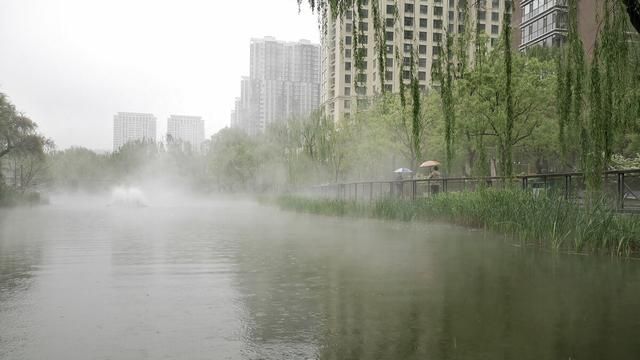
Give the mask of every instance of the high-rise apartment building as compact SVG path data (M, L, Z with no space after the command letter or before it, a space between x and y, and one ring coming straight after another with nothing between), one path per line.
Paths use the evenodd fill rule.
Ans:
M523 51L535 46L552 47L558 47L566 41L568 32L568 0L518 0L515 6L514 20L518 25L518 30L514 35L515 47ZM597 36L598 26L596 20L596 15L598 7L596 0L581 0L577 2L578 18L578 33L587 51L591 52Z
M250 76L241 78L241 96L236 99L235 107L232 113L232 126L243 129L251 135L263 132L270 123L285 120L292 117L306 115L318 108L320 95L320 46L305 40L297 42L287 42L279 41L271 37L266 37L261 39L252 39L250 46Z
M322 80L321 103L324 107L325 113L337 121L350 114L360 101L381 92L383 86L385 91L399 92L401 76L406 83L410 81L411 54L413 53L420 88L425 91L431 83L431 68L434 60L440 55L446 32L450 34L465 32L465 26L471 26L486 39L489 47L495 46L499 41L505 9L510 2L504 0L372 0L364 2L359 14L349 11L334 20L329 11L323 21L326 27L322 33ZM371 6L372 1L377 1L381 23L384 28L385 63L384 70L384 82L381 83L377 62L373 13ZM354 37L358 36L358 48L363 48L363 71L356 70L355 61Z
M189 144L192 150L199 151L201 146L204 141L204 122L202 118L198 116L170 115L167 121L167 142L170 143L170 142L184 144Z
M567 0L526 0L521 2L516 13L516 17L515 21L519 21L520 32L518 49L525 50L533 46L556 47L560 46L566 39L568 29L567 24L568 13Z
M113 150L116 151L126 143L134 141L156 141L156 119L153 114L141 113L120 112L114 115L113 126Z

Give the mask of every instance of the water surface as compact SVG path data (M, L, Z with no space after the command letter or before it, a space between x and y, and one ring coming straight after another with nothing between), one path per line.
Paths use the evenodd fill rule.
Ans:
M54 199L52 206L0 211L0 359L610 359L640 359L640 262L605 257L558 255L519 247L510 240L481 232L443 224L415 224L334 218L285 212L244 200L171 201L142 208L109 207L104 199Z

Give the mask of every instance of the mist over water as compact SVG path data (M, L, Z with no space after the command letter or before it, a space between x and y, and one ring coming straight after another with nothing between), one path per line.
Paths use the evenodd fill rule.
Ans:
M227 197L204 198L165 184L130 184L124 189L91 196L76 193L52 195L50 206L0 211L0 359L339 359L343 358L422 359L567 359L633 359L640 351L636 334L640 334L640 273L635 262L596 256L587 257L555 255L514 246L509 239L453 226L438 224L413 224L336 218L288 213L247 200ZM143 197L146 206L110 206L115 196Z

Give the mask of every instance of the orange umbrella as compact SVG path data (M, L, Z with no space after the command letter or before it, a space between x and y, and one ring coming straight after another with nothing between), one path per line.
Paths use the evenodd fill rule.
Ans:
M430 161L426 161L421 164L420 167L431 167L440 165L440 162L436 160L428 160Z

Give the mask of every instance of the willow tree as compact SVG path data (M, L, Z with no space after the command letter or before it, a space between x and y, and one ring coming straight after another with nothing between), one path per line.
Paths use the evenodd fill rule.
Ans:
M445 162L447 173L451 173L451 165L453 161L454 153L455 120L454 87L453 61L454 53L454 43L453 36L445 32L444 55L435 60L431 77L439 83L441 101L444 124L445 158Z
M578 34L577 0L569 0L569 25L568 42L558 61L558 68L562 78L558 80L558 100L557 107L560 130L560 143L565 144L571 143L568 137L575 133L580 145L579 151L581 167L585 174L587 186L590 193L596 193L602 190L602 172L606 170L613 153L620 150L623 143L622 139L626 133L637 131L637 123L640 118L640 75L638 71L640 66L638 46L629 37L630 27L625 17L626 7L617 0L605 0L603 7L603 18L599 19L600 29L593 52L589 72L585 63L585 50ZM589 92L585 96L585 87Z

